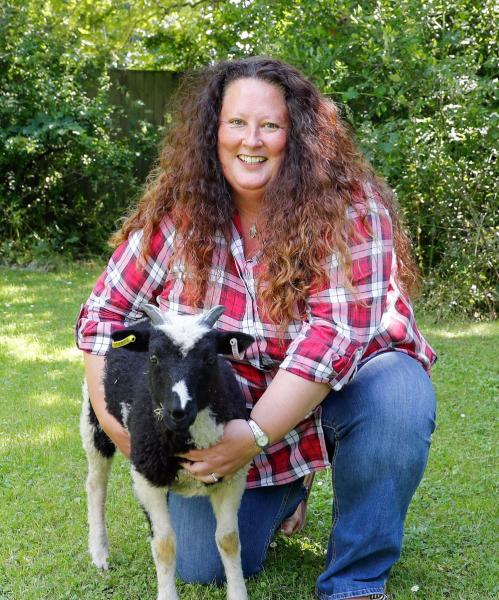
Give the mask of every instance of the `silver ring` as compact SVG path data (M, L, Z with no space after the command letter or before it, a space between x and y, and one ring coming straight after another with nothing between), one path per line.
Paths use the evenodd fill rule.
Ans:
M215 483L219 482L221 478L218 477L215 473L211 473L211 476L214 482Z

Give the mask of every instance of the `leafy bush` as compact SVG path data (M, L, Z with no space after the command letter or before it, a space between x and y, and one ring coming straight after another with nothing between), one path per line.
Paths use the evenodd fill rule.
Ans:
M353 114L358 115L359 136L369 156L397 192L409 228L413 235L417 255L425 277L424 302L440 317L462 312L476 318L495 315L497 271L497 194L496 173L498 113L493 109L497 83L495 76L493 7L491 2L480 8L465 2L453 4L406 2L388 7L387 3L377 20L374 15L362 20L353 37L354 51L359 66L364 63L364 71L354 70L363 81L349 87L352 93L364 90L370 101L354 98L350 105ZM383 40L383 54L373 57L369 40ZM382 73L370 78L368 73L375 73L375 64L382 65Z
M139 188L133 170L137 155L149 151L156 141L147 124L132 132L126 140L120 137L115 111L108 101L109 79L107 73L108 55L86 55L77 33L43 12L35 14L15 1L7 1L0 9L0 85L2 92L0 107L0 170L3 176L0 182L0 256L8 262L21 263L33 260L43 260L54 253L61 253L73 257L83 257L102 252L114 224Z

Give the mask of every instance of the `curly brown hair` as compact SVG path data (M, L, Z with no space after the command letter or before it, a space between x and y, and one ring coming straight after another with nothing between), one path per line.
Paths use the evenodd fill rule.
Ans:
M275 85L282 91L288 109L289 127L284 160L278 173L269 184L265 192L261 247L264 269L259 282L259 293L269 318L284 327L296 315L297 307L303 307L312 286L325 278L325 258L334 252L344 267L347 286L351 286L351 259L348 245L353 232L346 216L347 208L365 200L364 185L368 184L391 215L400 284L408 294L415 292L418 281L418 270L412 256L410 242L402 227L393 193L360 153L334 102L326 98L295 68L278 60L265 57L221 62L185 78L178 95L178 106L174 120L166 135L158 164L149 177L146 189L136 208L126 219L112 241L118 245L137 229L144 230L141 260L147 259L154 231L166 213L172 218L178 234L173 260L182 259L189 273L186 286L193 306L201 304L212 263L215 233L219 230L229 239L234 207L229 186L224 177L217 152L219 117L226 88L233 81L244 78L254 78Z

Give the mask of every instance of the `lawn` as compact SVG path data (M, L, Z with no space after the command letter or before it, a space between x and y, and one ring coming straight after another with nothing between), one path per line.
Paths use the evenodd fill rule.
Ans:
M102 575L92 567L86 549L85 459L78 433L82 363L73 341L73 325L80 303L85 300L98 273L95 267L77 267L50 274L0 268L0 599L62 599L89 600L114 599L141 600L156 597L155 572L147 539L148 525L132 494L127 463L121 456L115 462L109 493L108 514L112 569ZM499 331L497 323L466 323L434 324L430 318L419 318L420 326L440 355L433 376L439 402L438 423L428 469L410 509L402 558L393 571L388 589L396 600L422 599L485 600L499 597L496 533L498 514L494 495L497 478L495 440L495 400L497 396ZM273 544L265 573L248 584L251 600L312 600L315 579L322 567L330 520L330 484L327 473L322 473L313 491L309 521L304 533L289 540L279 537ZM188 600L217 600L225 598L224 589L179 584L180 596Z

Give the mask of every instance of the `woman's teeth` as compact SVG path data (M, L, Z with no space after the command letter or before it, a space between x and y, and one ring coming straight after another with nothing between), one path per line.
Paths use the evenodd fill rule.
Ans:
M238 158L244 162L250 164L261 163L267 160L265 157L259 156L239 155L238 154Z

